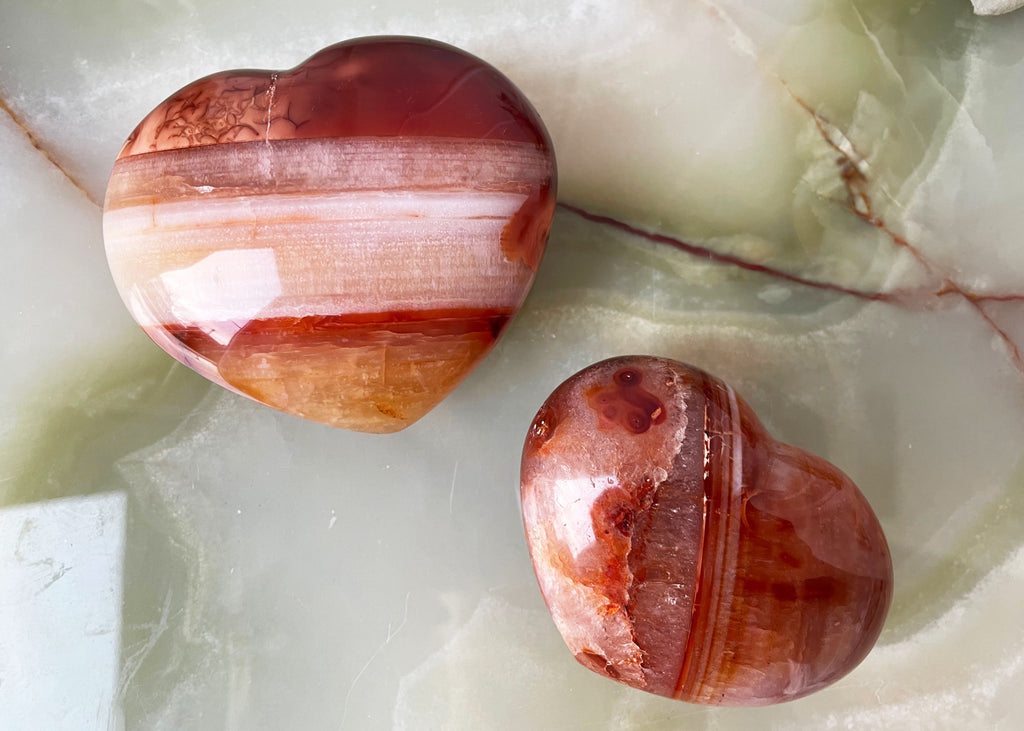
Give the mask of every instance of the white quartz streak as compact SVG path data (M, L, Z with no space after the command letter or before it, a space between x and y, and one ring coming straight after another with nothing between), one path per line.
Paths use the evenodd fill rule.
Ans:
M140 325L225 321L258 317L285 317L477 306L515 307L520 297L523 265L506 260L500 245L501 231L526 199L522 194L496 192L408 193L372 191L315 195L273 195L160 203L107 211L104 221L107 252L115 280ZM137 290L146 306L132 307Z

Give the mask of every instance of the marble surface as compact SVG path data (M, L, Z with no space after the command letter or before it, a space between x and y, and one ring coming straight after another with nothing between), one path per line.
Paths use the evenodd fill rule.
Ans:
M1019 629L1024 587L1024 250L1020 246L1024 160L1017 121L1024 112L1024 13L979 18L965 0L926 2L787 0L415 2L252 2L2 0L0 54L0 203L5 259L0 284L8 324L0 359L0 726L6 729L751 728L1017 728L1024 714L1024 640ZM530 97L549 127L559 159L561 203L535 289L495 352L447 401L405 433L383 437L342 432L277 413L210 385L170 360L136 328L120 302L104 262L99 202L121 141L149 108L193 78L231 67L285 68L334 41L378 32L431 36L467 49L497 66ZM870 500L891 542L896 580L894 604L878 647L856 671L819 695L766 709L704 709L617 687L576 665L543 606L527 555L517 496L520 445L535 410L555 385L587 363L627 352L647 352L695 363L733 384L777 437L823 456L852 476Z

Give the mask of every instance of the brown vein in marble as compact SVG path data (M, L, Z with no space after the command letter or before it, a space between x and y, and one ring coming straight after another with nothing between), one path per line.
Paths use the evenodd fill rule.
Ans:
M83 194L93 204L100 206L101 202L92 195L87 188L68 171L50 151L46 149L42 142L29 128L18 114L9 106L4 98L0 95L0 109L8 115L14 123L22 132L31 145L49 162L61 172L63 176Z
M875 213L868 189L867 163L850 141L836 126L794 94L783 80L779 79L795 102L809 113L823 139L838 155L836 163L847 194L843 207L864 222L887 235L896 247L905 250L931 275L940 281L941 286L933 292L885 292L856 289L813 279L686 242L674 237L645 230L608 216L591 212L571 204L560 202L559 207L582 218L656 243L669 245L695 257L764 274L799 285L855 297L862 300L886 302L895 304L906 303L914 298L941 298L954 295L962 298L972 307L1003 343L1016 368L1024 375L1024 354L1008 332L1001 327L983 306L989 302L1024 302L1024 294L981 295L964 288L951 277L941 273L922 251L892 229ZM849 151L834 138L838 135L847 144Z
M939 298L951 295L960 296L968 302L1004 343L1017 369L1024 373L1024 356L1009 334L999 326L983 307L986 302L1024 302L1024 295L978 295L962 288L948 278L943 278L943 288L932 292L925 291L883 292L850 288L835 284L811 279L780 269L719 252L709 248L692 244L671 236L642 229L610 216L594 213L569 203L559 202L558 207L583 219L627 233L654 243L668 245L695 257L718 263L734 266L749 271L760 273L799 285L849 296L868 301L876 301L894 304L908 304L916 298ZM888 234L899 245L913 252L915 248L904 239L887 228L883 222L869 217L861 217L867 222ZM930 263L926 259L921 262L932 271Z
M776 268L692 244L671 236L645 230L608 216L594 213L569 203L559 202L558 207L591 222L607 226L652 242L671 246L695 257L705 259L712 262L735 266L750 271L761 273L800 285L823 290L831 291L865 300L886 301L897 299L897 294L855 289L811 279Z
M887 235L895 246L910 253L926 272L940 280L941 286L934 294L935 298L953 295L962 297L992 329L1004 344L1016 368L1024 374L1024 354L1008 332L999 325L982 305L989 301L1024 301L1024 296L1018 295L990 296L976 294L963 287L949 275L943 272L918 248L887 225L883 219L875 214L869 192L865 158L839 128L793 93L787 84L780 79L787 91L797 104L810 114L822 138L838 155L836 163L847 194L844 207L864 222ZM847 143L849 152L834 139L837 134Z
M896 247L906 250L930 274L939 279L941 286L931 295L935 297L954 295L962 297L993 330L1005 345L1016 368L1024 375L1024 356L1010 335L998 325L983 307L983 303L991 301L1024 301L1024 295L979 295L968 290L937 268L919 249L893 230L880 218L875 215L868 190L869 182L867 161L856 149L849 137L842 133L839 127L832 123L798 96L783 77L776 71L767 67L754 49L753 42L728 13L709 0L698 1L733 33L733 48L750 58L758 68L777 81L794 101L809 114L823 139L839 155L837 162L840 177L847 192L846 208L865 222L886 234ZM878 46L877 41L860 18L865 31ZM849 152L835 139L837 135L849 148ZM892 300L894 297L870 297L870 299ZM798 281L790 277L783 277L790 281Z

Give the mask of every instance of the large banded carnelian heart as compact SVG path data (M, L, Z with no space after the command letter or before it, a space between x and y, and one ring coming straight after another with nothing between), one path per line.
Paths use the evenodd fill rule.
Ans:
M441 43L406 36L356 39L327 48L290 71L228 71L203 78L172 95L149 114L128 138L113 168L104 207L104 234L109 265L122 298L141 327L168 353L216 383L275 408L324 423L366 432L393 432L408 426L440 402L489 351L526 297L545 246L555 201L555 167L550 139L534 108L506 77L476 57Z

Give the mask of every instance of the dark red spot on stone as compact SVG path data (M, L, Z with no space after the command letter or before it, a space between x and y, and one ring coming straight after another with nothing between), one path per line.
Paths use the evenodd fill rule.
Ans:
M551 406L545 405L535 417L527 435L525 451L531 454L542 446L552 437L559 422L559 417Z
M590 408L597 412L604 425L617 425L632 434L642 434L649 430L651 426L665 421L666 415L664 405L659 398L642 386L643 376L639 370L629 367L620 369L613 374L611 383L595 386L588 390L586 394Z

